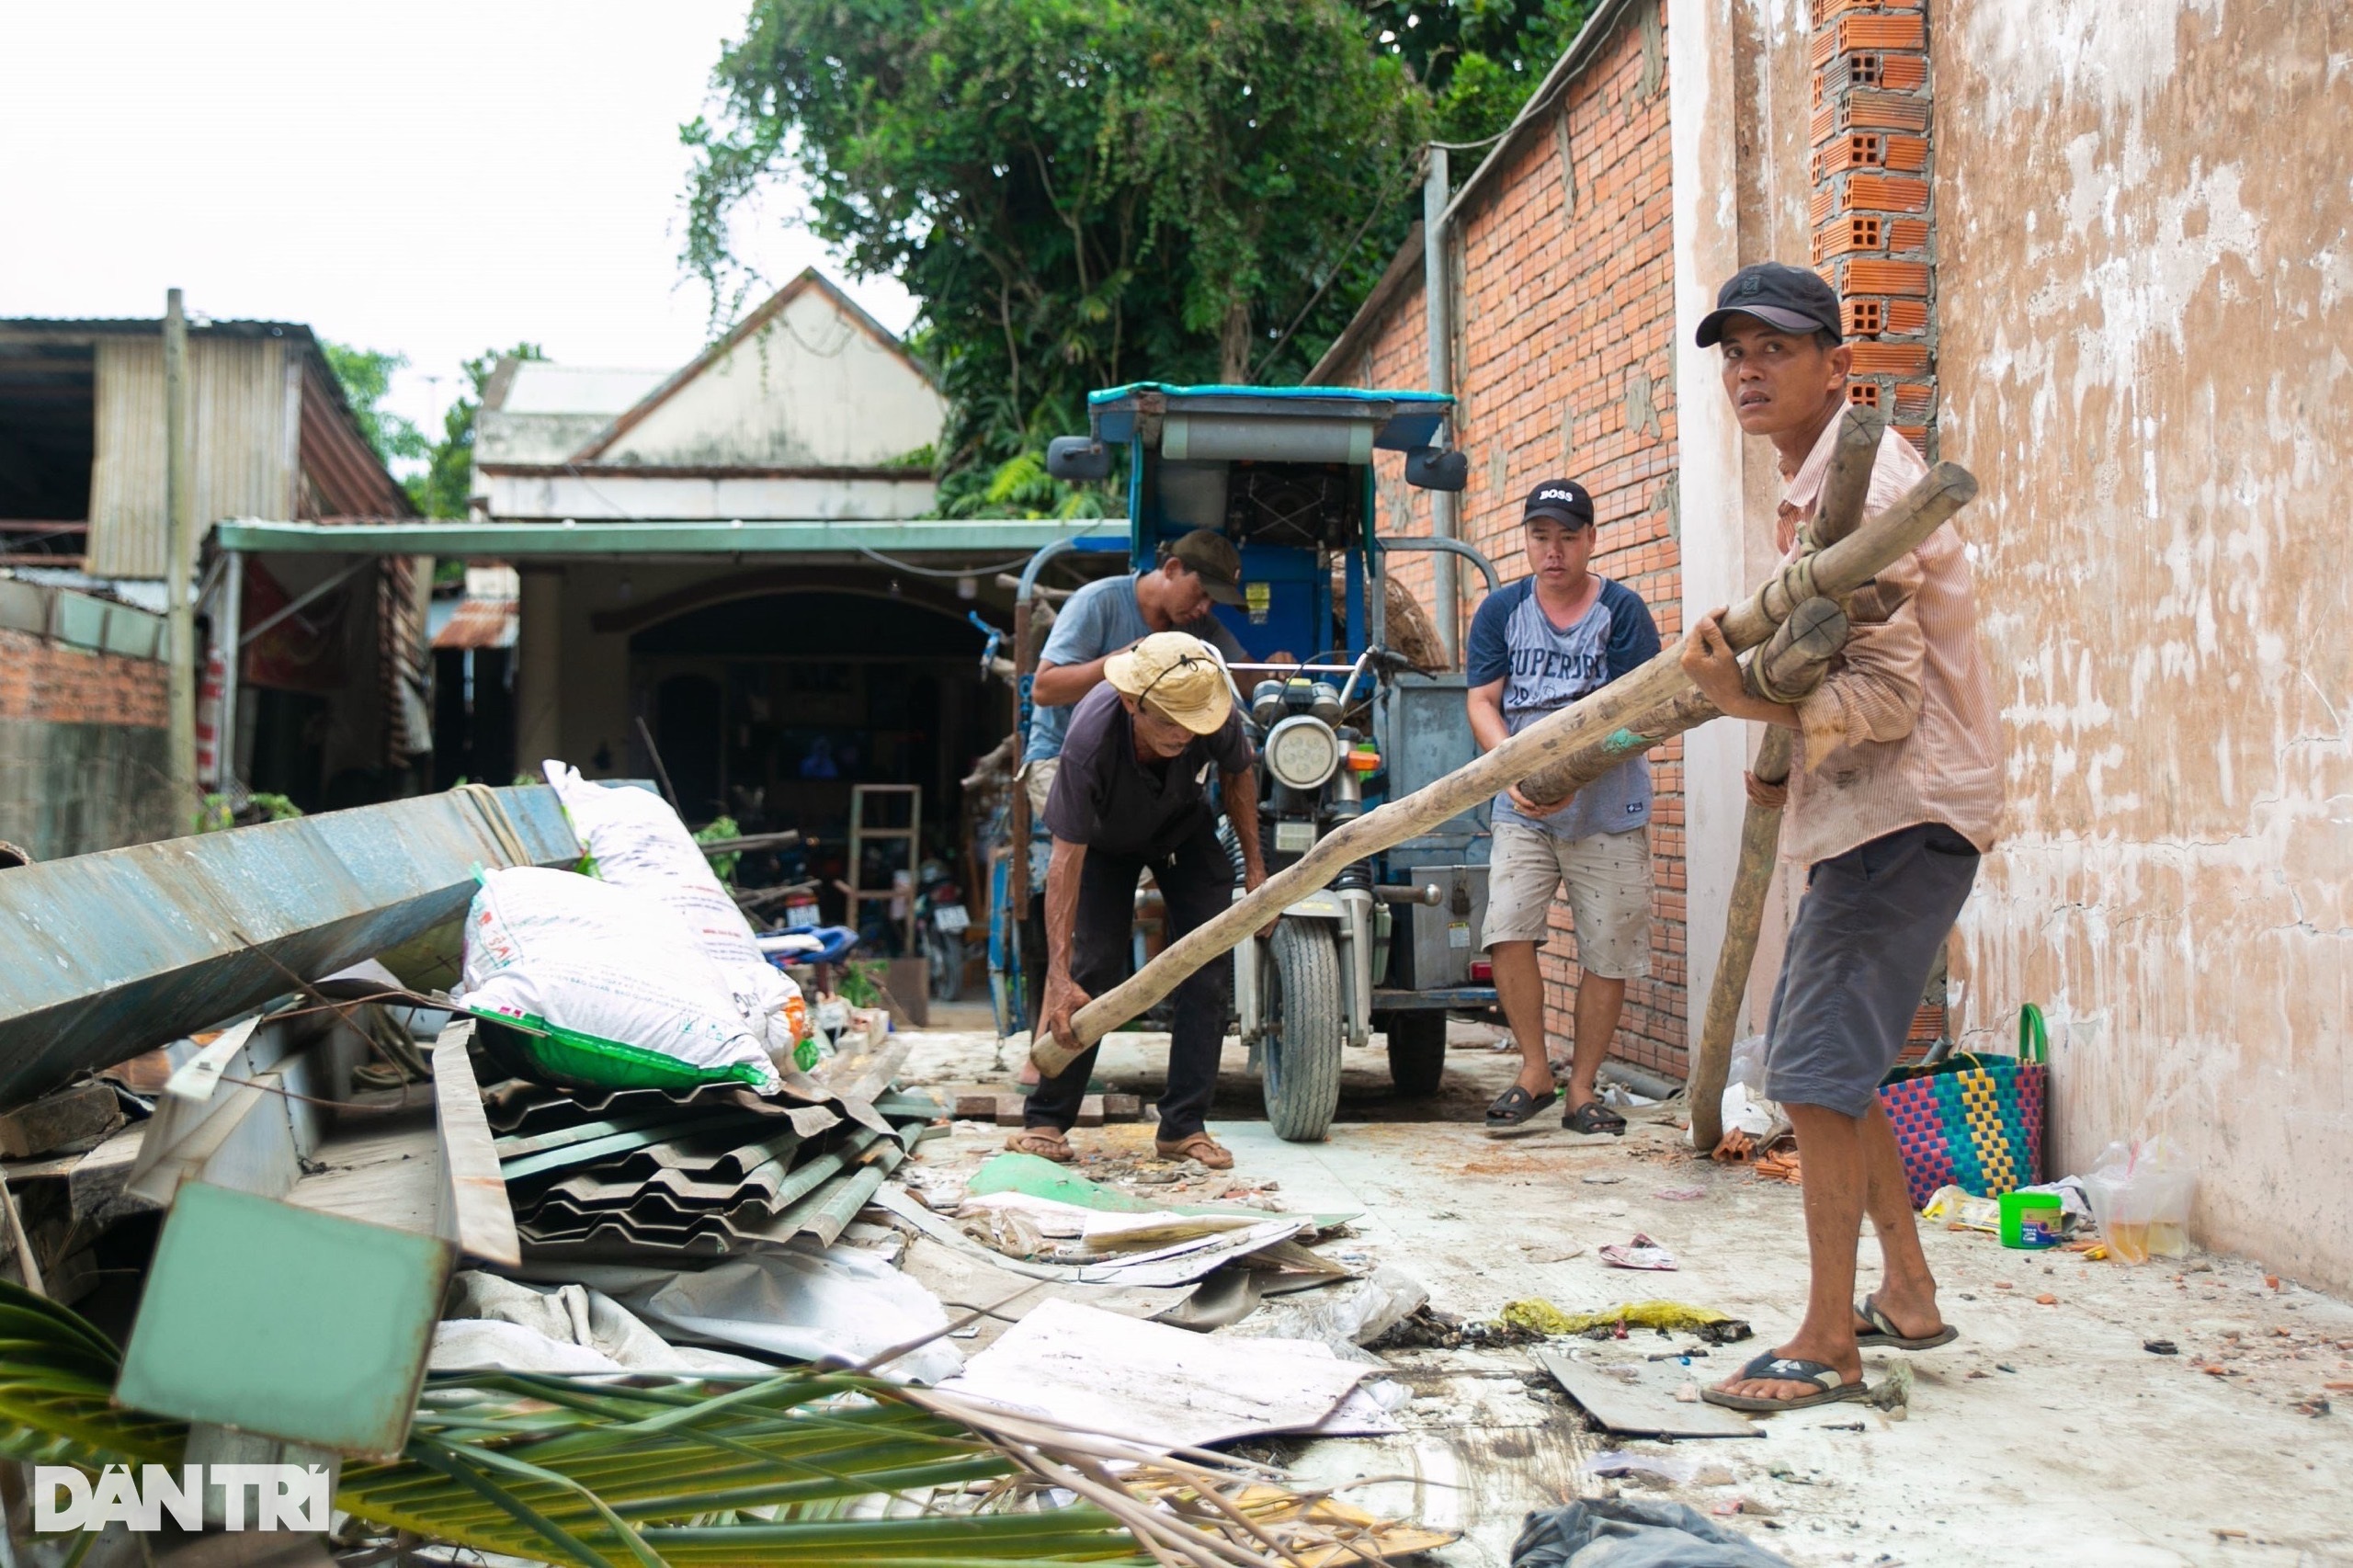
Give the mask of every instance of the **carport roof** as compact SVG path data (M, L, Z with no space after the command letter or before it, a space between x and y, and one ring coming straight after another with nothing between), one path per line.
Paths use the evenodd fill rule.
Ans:
M884 553L889 554L1024 556L1057 540L1091 535L1125 541L1127 519L982 519L904 521L747 520L734 522L584 521L575 523L438 521L399 519L295 522L244 518L220 523L217 539L222 549L267 554L420 555L501 560Z

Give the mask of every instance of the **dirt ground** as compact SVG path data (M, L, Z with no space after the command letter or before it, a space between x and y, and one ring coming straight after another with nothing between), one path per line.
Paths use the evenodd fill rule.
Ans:
M1412 1390L1400 1436L1278 1445L1276 1458L1316 1479L1393 1478L1349 1495L1466 1533L1438 1559L1460 1568L1501 1568L1528 1510L1635 1485L1579 1469L1607 1449L1694 1462L1696 1479L1643 1491L1716 1514L1794 1563L2146 1568L2353 1564L2353 1308L2268 1274L2259 1261L2205 1255L2138 1266L2006 1250L1991 1236L1927 1226L1923 1237L1960 1341L1927 1354L1865 1353L1874 1384L1901 1358L1915 1377L1904 1419L1851 1402L1761 1420L1756 1439L1616 1442L1552 1392L1529 1387L1529 1352L1502 1347L1388 1352L1394 1376ZM1272 1185L1287 1208L1361 1210L1355 1245L1423 1280L1438 1308L1476 1318L1530 1296L1574 1312L1661 1296L1714 1308L1755 1324L1756 1338L1729 1348L1635 1334L1661 1353L1692 1350L1691 1376L1711 1382L1793 1327L1805 1282L1800 1189L1691 1156L1676 1103L1637 1112L1625 1140L1584 1140L1558 1130L1505 1142L1485 1137L1479 1112L1514 1071L1488 1031L1458 1024L1440 1096L1415 1105L1393 1097L1380 1049L1351 1054L1339 1119L1324 1142L1288 1145L1271 1136L1240 1048L1229 1041L1211 1130L1236 1153L1235 1171L1152 1190L1174 1201ZM937 1090L1008 1087L1021 1051L986 1033L985 1012L958 1010L918 1036L907 1076ZM1165 1037L1125 1034L1108 1044L1097 1075L1108 1087L1154 1094ZM1073 1142L1101 1176L1150 1152L1148 1124L1076 1131ZM1673 1273L1632 1273L1603 1265L1595 1251L1642 1231L1672 1250L1681 1266ZM968 1168L999 1146L1001 1132L962 1123L920 1156L950 1171ZM1864 1246L1863 1290L1876 1278L1876 1248Z

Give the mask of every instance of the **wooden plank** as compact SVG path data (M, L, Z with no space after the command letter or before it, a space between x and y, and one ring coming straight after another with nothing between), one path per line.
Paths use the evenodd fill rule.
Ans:
M77 1143L92 1146L121 1125L125 1119L111 1085L94 1080L73 1085L0 1114L0 1157L24 1159Z
M1612 1432L1629 1436L1679 1437L1763 1437L1764 1430L1736 1413L1700 1402L1684 1403L1675 1397L1675 1389L1689 1380L1690 1370L1676 1363L1625 1363L1609 1368L1573 1360L1556 1350L1540 1347L1534 1351L1535 1359L1583 1409Z
M438 1232L468 1256L511 1267L521 1266L520 1245L493 1136L487 1123L469 1053L476 1022L472 1017L459 1013L443 1029L433 1051L434 1085L443 1200Z

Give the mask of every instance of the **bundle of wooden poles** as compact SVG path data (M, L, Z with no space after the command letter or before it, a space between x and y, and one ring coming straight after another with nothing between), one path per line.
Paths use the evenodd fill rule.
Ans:
M1031 1054L1042 1073L1058 1073L1105 1034L1150 1008L1189 975L1232 950L1290 904L1331 883L1347 866L1421 834L1515 785L1539 804L1563 800L1611 767L1720 714L1681 669L1682 639L1631 674L1529 726L1461 769L1336 829L1293 863L1164 950L1130 979L1075 1012L1070 1040L1040 1034ZM1878 573L1915 549L1976 495L1976 480L1957 463L1939 463L1910 491L1867 523L1859 523L1884 417L1859 408L1845 415L1820 506L1801 550L1748 599L1723 617L1722 631L1735 652L1756 650L1746 665L1751 689L1785 698L1809 690L1848 634L1844 608ZM1745 987L1778 839L1779 812L1749 806L1725 941L1690 1083L1695 1142L1712 1147L1733 1025ZM1761 779L1779 782L1791 766L1790 731L1775 726L1751 769Z

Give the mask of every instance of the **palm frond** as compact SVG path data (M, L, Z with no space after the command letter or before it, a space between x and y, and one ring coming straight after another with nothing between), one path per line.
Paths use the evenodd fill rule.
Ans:
M1405 1540L1369 1516L1340 1517L1255 1471L1212 1454L1167 1455L1121 1438L1086 1433L858 1373L811 1367L749 1381L647 1378L619 1381L513 1373L440 1375L429 1381L401 1457L343 1466L335 1505L368 1524L472 1549L584 1568L737 1568L876 1564L912 1568L1002 1568L1010 1563L1099 1562L1206 1568L1307 1568L1385 1560L1378 1542ZM112 1405L119 1353L76 1314L0 1281L0 1456L82 1465L180 1460L187 1425Z

